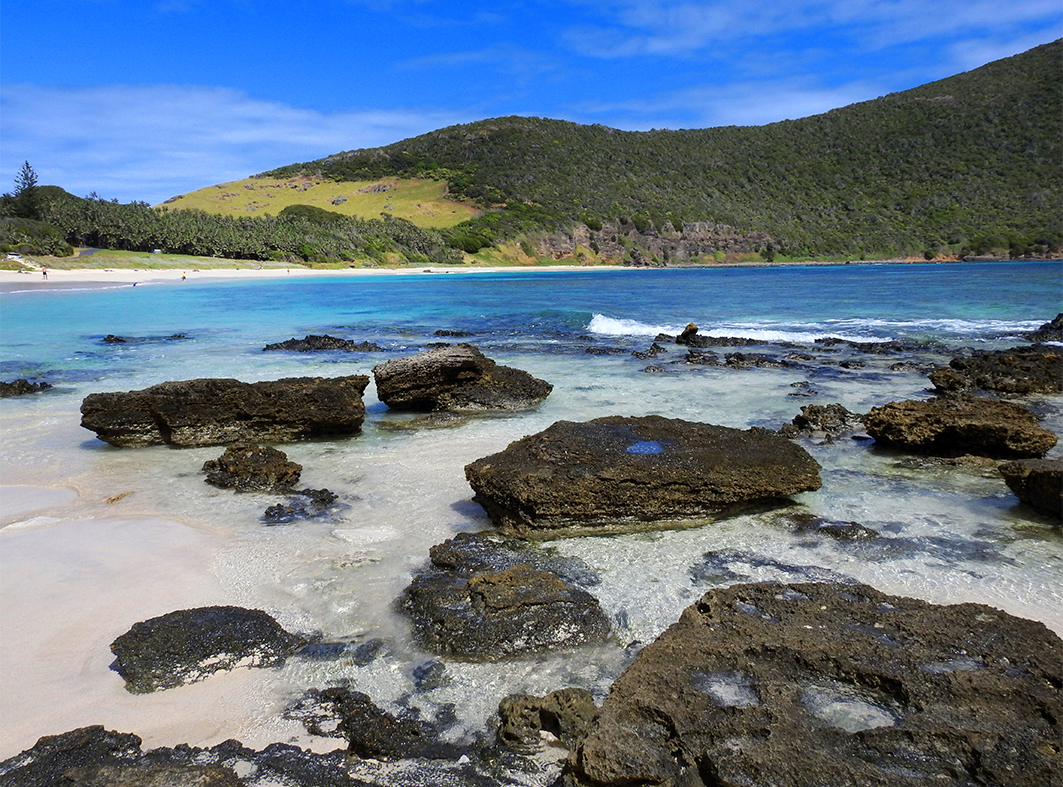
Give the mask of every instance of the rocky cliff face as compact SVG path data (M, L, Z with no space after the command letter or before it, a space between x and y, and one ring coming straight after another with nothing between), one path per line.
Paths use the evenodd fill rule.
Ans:
M745 232L729 226L706 221L685 222L681 231L666 223L662 229L651 226L641 230L633 223L604 222L598 230L584 224L543 236L538 240L536 251L537 255L558 260L583 255L588 258L592 255L610 262L641 266L659 267L697 263L723 255L743 254L767 250L773 239L765 233L756 231Z

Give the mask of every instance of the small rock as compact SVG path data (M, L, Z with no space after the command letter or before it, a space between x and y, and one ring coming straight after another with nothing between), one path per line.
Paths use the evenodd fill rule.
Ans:
M51 389L52 385L46 382L33 383L23 377L10 382L6 382L0 381L0 398L19 396L40 392Z
M281 493L291 491L298 482L303 467L299 464L289 461L285 453L269 446L253 445L228 446L222 457L204 462L203 469L206 473L205 482L219 487L244 492L258 492Z
M1023 459L1005 463L1000 466L999 470L1008 486L1022 502L1043 513L1056 518L1063 518L1063 459Z

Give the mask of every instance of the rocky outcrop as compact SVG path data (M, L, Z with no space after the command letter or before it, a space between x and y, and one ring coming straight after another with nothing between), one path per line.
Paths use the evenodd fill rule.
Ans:
M141 751L142 740L137 735L107 730L97 725L41 738L33 747L0 764L0 785L7 787L240 787L249 783L283 785L287 787L366 787L367 782L351 777L344 753L318 754L281 743L272 744L260 752L243 747L239 741L229 740L208 749L185 745ZM394 787L428 783L411 779L393 781ZM247 779L238 778L237 772L254 775Z
M521 753L532 754L542 747L541 731L549 732L564 745L573 750L587 732L598 711L590 692L581 688L564 688L550 693L543 697L527 695L512 695L502 700L498 709L499 720L498 739L501 744Z
M147 693L199 681L218 671L231 669L236 666L269 667L280 666L306 639L285 630L266 612L230 606L215 606L176 611L138 623L110 645L116 657L114 668L125 680L127 690L133 693Z
M246 492L252 491L278 493L290 492L298 481L303 467L297 463L289 461L285 453L269 446L251 445L228 446L221 457L206 461L203 466L207 483L223 488Z
M498 365L470 344L463 343L439 347L417 355L390 361L373 368L378 397L390 408L398 410L426 411L449 410L482 411L486 410L519 411L533 408L549 395L553 386L521 370Z
M519 553L507 555L503 547L475 538L449 541L432 549L430 568L413 579L400 600L401 609L413 620L415 638L430 652L473 660L490 660L602 642L609 634L610 624L593 596L553 571L527 563L510 564Z
M936 606L923 601L888 595L863 585L757 583L710 591L635 659L614 683L596 719L569 765L568 784L602 786L642 784L801 787L921 787L930 784L964 787L975 784L1038 787L1063 780L1063 761L1059 756L1063 642L1043 625L979 604Z
M999 469L1007 485L1021 501L1044 514L1058 518L1063 518L1063 459L1025 459L1003 463Z
M10 382L6 382L0 381L0 398L6 397L21 396L29 394L36 393L51 389L52 385L46 382L33 383L23 377Z
M1050 321L1043 324L1036 330L1025 334L1024 338L1034 342L1063 342L1063 313L1060 313Z
M507 449L465 466L466 475L478 502L501 530L528 537L625 532L699 523L737 504L774 500L820 488L819 466L805 450L768 430L742 430L657 416L635 417L610 416L583 423L560 421L545 430L512 443Z
M96 433L101 440L120 447L136 447L160 444L187 446L224 445L241 442L282 442L328 436L333 437L354 434L360 430L365 414L362 394L368 383L367 376L353 375L339 378L302 377L252 383L229 379L202 379L168 382L137 391L91 394L81 403L82 426Z
M928 376L938 392L950 392L972 390L981 390L1010 395L1026 395L1036 393L1058 393L1063 391L1063 348L1051 347L1023 347L999 351L978 351L967 357L958 357L951 360L948 366L935 368Z
M1043 456L1058 440L1053 433L1037 425L1035 418L1027 409L1015 403L966 395L957 395L922 401L910 400L892 403L872 409L865 418L866 431L880 444L938 456L956 456L968 454L1000 458L1034 458Z
M804 436L824 440L829 443L844 435L863 430L863 416L849 411L840 404L833 403L825 405L814 405L802 406L800 414L794 417L791 423L783 426L779 431L783 436L790 437Z
M365 342L357 343L352 340L339 338L328 335L308 335L302 339L293 338L285 341L266 345L262 350L267 351L288 351L305 352L328 351L361 352L381 352L383 348L371 342Z

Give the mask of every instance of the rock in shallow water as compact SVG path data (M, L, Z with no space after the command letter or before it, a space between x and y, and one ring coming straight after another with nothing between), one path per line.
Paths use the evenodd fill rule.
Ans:
M610 416L583 423L560 421L540 433L516 441L503 451L466 465L466 476L475 493L475 497L499 528L526 537L627 532L701 521L735 504L776 499L820 488L819 465L804 449L766 430L742 430L657 416L635 417Z
M373 368L378 397L391 409L419 411L451 410L486 411L518 411L534 408L553 391L551 385L521 370L498 365L471 345L464 343L440 347L410 357L393 360Z
M307 640L286 631L266 612L229 606L215 606L176 611L138 623L110 645L116 657L115 669L126 680L126 689L132 693L146 693L202 680L215 672L240 666L269 667L282 665L287 657Z
M368 376L353 375L339 378L302 377L254 383L212 378L168 382L137 391L90 394L82 403L82 426L96 433L101 440L120 447L137 447L162 444L185 446L223 445L240 442L282 442L319 437L351 435L360 430L365 414L362 394L368 383Z
M1022 347L999 351L987 351L975 352L968 357L956 357L947 366L935 368L928 376L938 391L956 391L977 389L1011 395L1025 395L1033 393L1058 393L1063 391L1063 350L1058 347Z
M229 446L221 457L204 462L205 482L216 486L237 491L286 492L291 491L300 478L302 466L297 463L289 461L285 453L269 446L249 445Z
M955 395L923 401L894 402L871 410L864 419L868 433L880 444L938 456L956 456L968 454L1001 458L1034 458L1043 456L1058 440L1053 433L1037 425L1033 415L1025 408L1015 403L966 395Z
M956 787L983 784L1041 787L1063 779L1063 762L1059 754L1063 642L1043 625L976 604L941 606L885 594L863 585L757 583L710 591L640 655L617 680L571 764L569 784L602 786L631 784L802 787L818 783L842 787L920 787L930 783Z
M1063 518L1063 459L1025 459L1008 462L1001 465L999 469L1008 486L1019 499L1042 513L1059 518Z

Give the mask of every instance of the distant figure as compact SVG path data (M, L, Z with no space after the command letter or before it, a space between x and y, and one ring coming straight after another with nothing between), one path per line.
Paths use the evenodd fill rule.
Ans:
M42 268L42 274L44 279L47 279L47 270L44 268Z
M183 281L186 280L186 276L185 272L182 272L181 280Z

